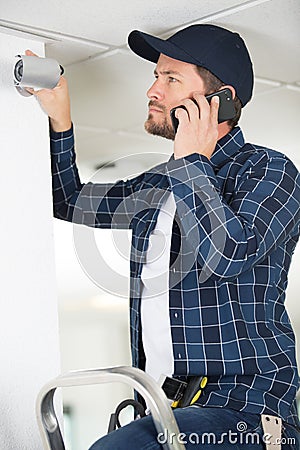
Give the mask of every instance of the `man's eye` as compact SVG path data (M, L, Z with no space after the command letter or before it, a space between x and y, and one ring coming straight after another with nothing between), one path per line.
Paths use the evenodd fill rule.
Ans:
M173 77L169 77L169 82L173 83L171 82L177 82L178 80L177 79Z

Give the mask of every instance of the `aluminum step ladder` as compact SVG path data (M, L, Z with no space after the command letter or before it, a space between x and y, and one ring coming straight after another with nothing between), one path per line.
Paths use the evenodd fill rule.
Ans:
M129 385L142 395L150 409L156 430L157 434L162 433L168 437L174 437L171 439L166 438L167 442L161 445L164 450L185 450L185 446L176 437L180 433L173 413L168 400L163 391L151 377L140 369L126 366L118 366L116 367L84 370L72 371L57 377L46 384L39 393L36 403L36 410L37 420L42 440L44 450L65 450L65 446L54 406L54 395L57 388L117 382L123 382Z

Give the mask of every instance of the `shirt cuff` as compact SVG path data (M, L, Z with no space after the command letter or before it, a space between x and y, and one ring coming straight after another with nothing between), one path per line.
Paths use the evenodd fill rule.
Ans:
M171 181L171 185L175 185L183 183L196 182L197 184L201 181L200 185L206 185L209 181L214 187L218 192L219 188L218 181L212 165L207 157L198 153L194 153L187 156L175 160L172 156L166 165L166 171L167 175ZM203 180L203 176L205 177Z

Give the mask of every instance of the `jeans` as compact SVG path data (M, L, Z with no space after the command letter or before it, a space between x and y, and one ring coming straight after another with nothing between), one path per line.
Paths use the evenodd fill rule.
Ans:
M265 450L260 415L245 413L223 408L203 408L194 406L175 410L174 412L180 432L178 436L168 436L167 432L158 435L151 416L136 420L103 437L93 444L90 450L160 450L163 443L171 443L178 438L187 450L210 450L214 449L227 450ZM291 426L284 423L282 439L282 450L300 450L300 444L299 431Z

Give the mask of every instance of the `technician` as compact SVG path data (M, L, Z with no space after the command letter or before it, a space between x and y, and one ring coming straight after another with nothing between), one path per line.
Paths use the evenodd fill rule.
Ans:
M244 42L238 34L217 26L205 24L190 26L163 40L139 31L132 31L129 36L129 46L139 56L155 63L154 82L148 91L149 113L145 126L146 132L174 140L174 153L168 161L130 180L109 184L81 184L76 164L67 83L63 76L56 88L35 93L50 118L54 208L55 217L95 227L133 229L130 263L130 310L132 361L134 366L144 369L157 380L162 374L188 382L191 376L206 376L209 381L195 405L175 409L175 415L187 449L201 448L250 449L245 433L253 433L260 437L250 444L252 450L264 450L262 419L266 414L282 420L283 449L299 449L299 426L295 400L299 380L295 356L295 338L284 303L290 262L299 236L300 216L299 173L291 161L282 153L257 145L245 143L242 131L237 124L242 109L251 99L253 87L253 71L250 57ZM90 450L119 449L157 449L162 448L150 416L136 421L102 438L92 446ZM228 88L234 98L235 118L218 124L219 101L216 95L209 104L204 95ZM180 104L184 107L175 110L179 125L175 135L169 111ZM156 248L161 249L157 258L152 255ZM231 438L233 431L238 437L235 443ZM210 434L212 440L205 439L204 433Z

